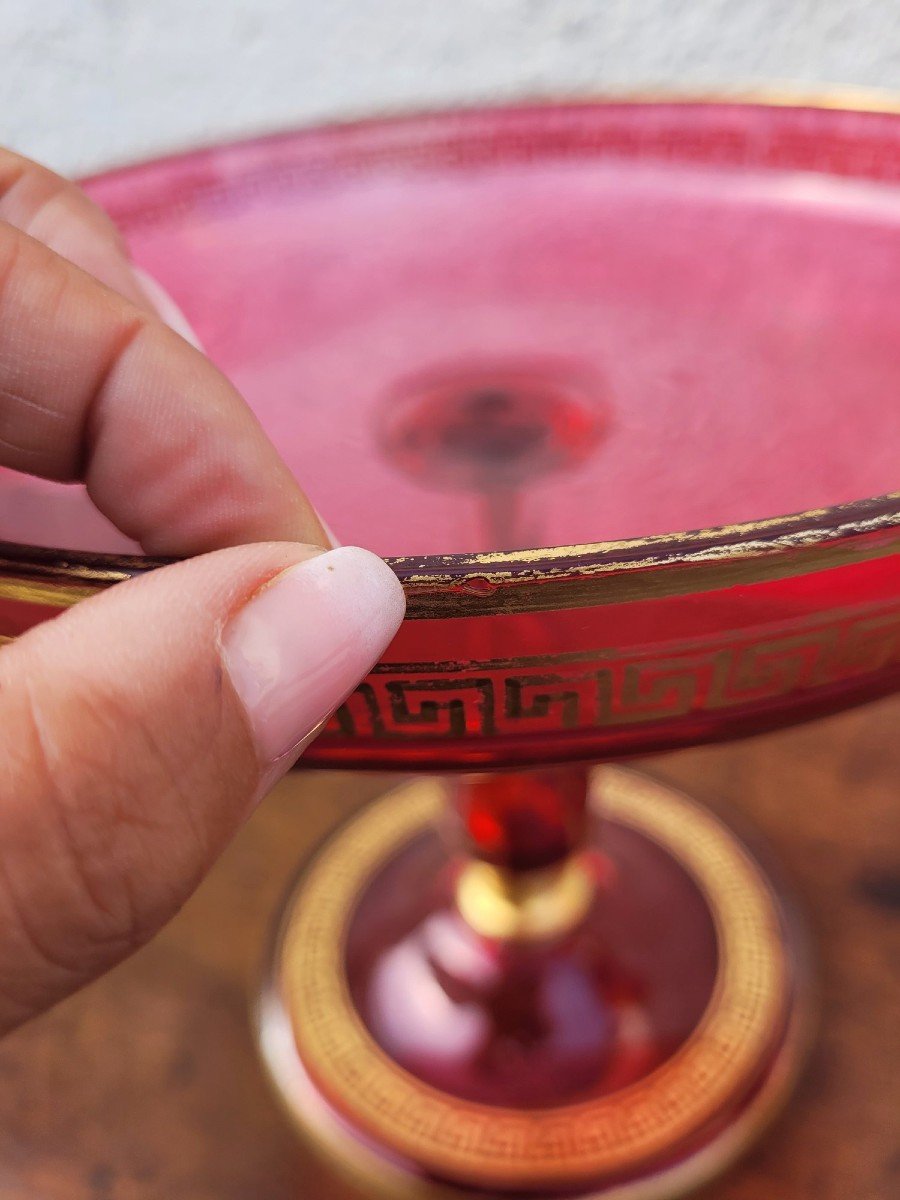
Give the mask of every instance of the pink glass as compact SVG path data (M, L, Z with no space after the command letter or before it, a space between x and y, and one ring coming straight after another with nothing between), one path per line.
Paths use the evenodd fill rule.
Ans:
M87 184L125 231L137 260L175 295L211 356L242 390L340 539L386 553L408 587L411 616L383 661L307 755L327 765L452 767L560 761L641 752L752 732L881 694L897 685L897 499L885 495L897 486L900 254L893 189L900 162L900 122L892 115L730 105L608 104L493 110L333 127L238 144L123 170ZM144 566L77 489L5 473L1 485L0 535L23 544L3 548L6 573L49 580L122 577ZM491 390L519 395L511 433L532 438L493 491L484 487L492 467L457 454L433 416L458 396ZM48 613L47 608L4 600L0 631L13 635ZM417 421L440 445L409 446ZM520 558L516 546L578 546ZM476 552L508 550L488 567ZM529 431L529 402L543 415ZM666 541L671 530L705 530ZM739 524L774 519L764 531Z
M347 983L374 1039L406 1069L456 1097L526 1106L614 1092L669 1058L694 1027L712 989L716 951L708 911L676 863L618 829L597 843L586 816L584 762L751 734L880 696L900 686L900 191L900 115L761 105L609 103L490 109L334 126L214 148L110 173L86 185L124 230L136 260L174 295L210 356L239 387L337 537L384 554L407 588L408 616L390 649L303 757L307 765L470 771L454 787L457 846L510 873L539 871L591 845L599 900L567 941L537 951L493 942L477 979L460 974L428 938L464 938L451 891L460 856L431 841L390 863L357 908L347 942ZM93 511L83 491L0 471L0 635L15 636L70 602L66 589L104 586L155 566ZM412 980L424 972L453 998L443 1029L424 1023ZM646 1034L624 1045L619 1027L622 1009L640 1010ZM678 946L656 938L652 914L664 911L680 923ZM488 1034L468 1046L463 1025L476 1010ZM497 1046L528 1046L510 1067Z

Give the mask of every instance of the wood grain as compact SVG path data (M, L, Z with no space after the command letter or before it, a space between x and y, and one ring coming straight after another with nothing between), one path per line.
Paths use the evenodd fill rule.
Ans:
M260 809L177 920L150 946L99 983L0 1044L0 1198L6 1200L337 1200L343 1193L324 1168L307 1157L273 1101L258 1064L248 1018L266 934L281 895L301 856L337 819L387 786L383 776L296 774ZM706 1191L717 1200L893 1200L900 1195L900 700L894 699L805 727L733 745L658 757L646 769L689 790L719 811L743 814L772 846L806 908L820 954L823 1025L808 1073L788 1113L741 1165Z

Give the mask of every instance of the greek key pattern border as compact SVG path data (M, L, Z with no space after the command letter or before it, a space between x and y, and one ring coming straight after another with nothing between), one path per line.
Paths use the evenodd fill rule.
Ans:
M453 663L382 664L347 700L330 721L324 736L365 739L420 738L458 739L608 727L619 728L729 710L872 675L900 662L900 605L873 611L857 611L814 622L787 622L780 626L732 631L704 639L666 644L662 651L589 651L518 659L493 659Z
M367 809L323 850L289 908L280 958L281 981L297 1047L306 1069L340 1110L383 1144L435 1172L507 1185L576 1183L599 1174L622 1172L693 1134L747 1085L776 1035L785 1010L787 974L776 904L758 868L716 819L665 786L609 767L595 777L594 799L612 819L643 832L679 861L707 898L716 927L720 961L712 998L694 1033L674 1055L644 1079L615 1094L561 1107L520 1111L460 1100L429 1087L393 1063L374 1043L352 1004L342 970L344 937L361 889L386 858L440 818L444 796L432 780L419 780Z

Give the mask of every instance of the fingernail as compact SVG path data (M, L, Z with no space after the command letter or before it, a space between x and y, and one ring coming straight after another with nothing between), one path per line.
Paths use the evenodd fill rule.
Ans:
M401 586L391 569L371 552L355 547L343 547L313 556L281 573L230 619L222 634L222 657L235 690L246 711L264 771L261 794L284 773L343 700L376 663L398 629L406 606Z
M161 284L140 267L133 265L132 270L142 291L159 317L177 333L197 349L204 350L196 334L181 309Z

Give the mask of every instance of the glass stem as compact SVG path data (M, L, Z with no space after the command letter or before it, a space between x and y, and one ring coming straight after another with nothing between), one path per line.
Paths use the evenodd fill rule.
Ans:
M468 862L460 872L457 890L458 905L467 922L490 937L542 937L571 927L587 912L595 889L578 856L587 834L588 769L582 765L468 775L456 780L454 802ZM510 549L529 541L523 523L521 492L516 488L497 486L481 490L480 531L487 547Z
M588 769L579 766L540 770L464 776L456 782L454 801L467 857L457 881L457 902L464 919L483 935L495 938L525 940L561 934L573 928L589 910L594 894L594 881L579 854L586 838L588 822L587 795Z
M521 493L519 489L505 488L485 489L479 496L478 528L481 545L485 551L518 549L525 545L531 540L524 527Z
M528 871L545 868L562 861L581 846L586 833L588 768L583 766L465 775L455 782L455 801L468 854L510 871Z

